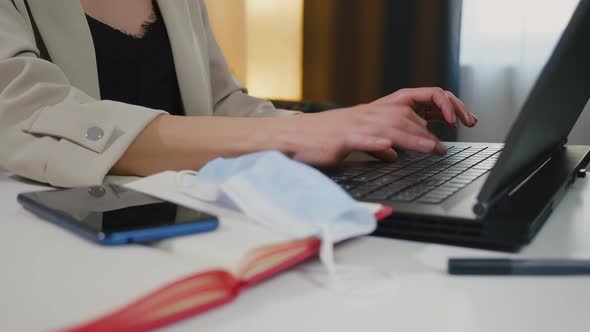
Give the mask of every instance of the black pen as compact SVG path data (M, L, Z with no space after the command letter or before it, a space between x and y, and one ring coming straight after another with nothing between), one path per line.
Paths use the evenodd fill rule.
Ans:
M478 259L456 258L452 258L448 260L448 273L455 275L583 275L590 274L590 260L562 259L492 259L484 258Z

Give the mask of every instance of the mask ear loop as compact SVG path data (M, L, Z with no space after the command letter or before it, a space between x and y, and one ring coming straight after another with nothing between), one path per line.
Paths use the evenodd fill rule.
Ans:
M329 230L329 225L325 224L321 224L321 242L319 254L320 261L327 271L332 284L334 288L338 289L341 283L338 277L336 269L336 265L334 255L334 242L332 238L331 234Z
M198 172L190 170L184 170L177 172L175 176L175 182L176 186L182 189L189 187L190 185L188 181L186 181L186 178L189 177L194 178L198 173Z
M366 282L362 282L363 286L372 282L380 282L387 281L388 286L391 286L391 281L397 279L397 274L392 271L383 271L377 268L362 265L336 264L334 254L334 242L330 232L328 224L321 224L321 239L322 241L320 246L319 257L324 269L328 274L329 282L326 286L336 294L351 296L368 296L380 292L380 288L374 289L362 289L355 292L353 284L349 285L349 277L353 277L352 281L361 281L366 280ZM341 277L344 272L346 281Z
M208 202L213 202L219 199L220 192L219 191L219 185L210 183L205 181L198 181L198 172L190 170L185 170L181 171L178 171L175 176L175 182L176 186L180 192L193 198ZM193 190L195 186L199 186L197 191Z

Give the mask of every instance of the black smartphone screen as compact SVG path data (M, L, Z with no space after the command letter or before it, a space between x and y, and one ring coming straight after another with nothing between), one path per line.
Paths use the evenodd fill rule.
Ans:
M103 185L90 187L25 193L20 195L20 200L25 200L43 209L50 210L52 214L61 216L83 228L94 233L100 233L109 234L113 233L147 229L169 225L175 225L215 220L216 217L206 213L187 208L168 202L116 185Z

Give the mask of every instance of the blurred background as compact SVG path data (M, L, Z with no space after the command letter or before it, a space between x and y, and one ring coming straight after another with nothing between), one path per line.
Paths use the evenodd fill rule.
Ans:
M576 7L579 0L362 0L206 0L213 29L235 75L248 87L251 95L272 100L278 107L314 112L337 107L366 103L404 87L439 86L451 91L460 97L480 120L476 129L449 129L445 125L431 128L444 140L502 142L516 116ZM590 113L585 111L569 139L571 143L590 144Z

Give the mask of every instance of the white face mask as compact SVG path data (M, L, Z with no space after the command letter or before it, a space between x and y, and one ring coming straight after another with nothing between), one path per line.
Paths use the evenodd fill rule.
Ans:
M183 187L183 192L196 198L240 211L257 222L276 231L297 239L318 235L322 240L320 258L332 275L334 271L333 243L371 233L376 229L376 220L371 212L360 205L337 185L316 169L288 158L278 151L260 152L229 159L217 158L200 170L190 185Z

